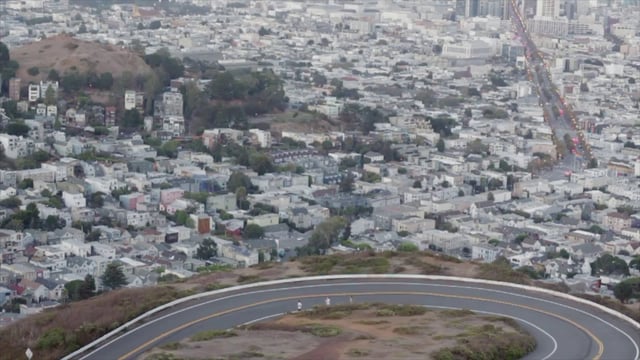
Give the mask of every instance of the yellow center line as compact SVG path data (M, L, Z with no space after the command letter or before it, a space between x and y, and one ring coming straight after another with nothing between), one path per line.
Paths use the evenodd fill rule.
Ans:
M541 309L526 305L518 304L506 301L472 296L446 294L442 293L430 292L387 291L389 292L363 292L341 293L333 293L291 296L265 300L214 313L188 322L164 332L140 345L117 359L120 360L125 360L153 344L175 333L201 322L235 312L258 306L276 302L291 301L298 299L332 297L365 296L396 295L412 295L444 297L480 301L507 305L525 309L551 316L566 322L581 330L593 339L598 344L598 351L592 360L600 360L604 352L604 343L592 332L588 329L574 321L566 317Z

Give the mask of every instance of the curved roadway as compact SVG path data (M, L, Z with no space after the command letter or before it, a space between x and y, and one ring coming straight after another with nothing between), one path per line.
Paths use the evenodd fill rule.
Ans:
M346 303L351 295L355 302L378 302L416 304L434 308L465 308L481 313L502 315L514 318L536 338L538 344L534 352L528 355L526 359L595 359L630 360L639 358L640 331L632 324L592 306L547 294L515 288L506 285L488 285L458 281L431 280L396 276L392 278L362 278L331 280L305 280L275 285L257 286L192 300L159 313L127 331L74 359L134 359L153 347L169 342L180 340L201 331L209 329L225 329L279 315L296 309L297 301L301 300L305 308L323 304L326 297L330 297L333 304Z

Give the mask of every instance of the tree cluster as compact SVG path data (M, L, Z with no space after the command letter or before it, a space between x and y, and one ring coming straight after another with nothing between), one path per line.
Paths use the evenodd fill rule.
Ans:
M26 206L25 210L19 210L14 213L3 221L0 228L9 229L20 231L27 229L38 229L46 231L51 231L63 228L66 226L66 221L57 216L49 215L46 219L42 220L39 215L39 212L35 203L31 203Z
M264 71L235 74L229 71L217 71L211 74L211 81L205 90L205 98L198 98L203 95L198 92L185 93L185 105L193 108L197 104L205 105L195 109L188 108L190 113L203 119L207 127L231 127L245 130L248 126L247 117L268 113L276 110L284 110L288 100L285 95L282 81L272 70L262 70Z
M160 74L161 83L165 84L171 79L179 78L184 75L185 68L183 64L179 59L172 57L167 49L160 49L154 53L145 56L144 60L156 73Z
M623 303L626 303L629 299L634 298L640 298L640 277L633 277L628 279L624 280L617 284L614 288L614 296Z
M19 67L19 63L15 61L10 59L10 53L8 47L4 43L0 42L0 74L2 81L0 85L3 93L9 90L8 89L9 80L14 77Z
M340 233L344 230L347 225L347 221L345 218L338 216L334 216L317 225L310 238L307 246L298 249L298 254L305 255L317 254L326 250L339 240Z
M60 87L67 93L76 93L86 88L93 88L106 91L111 89L114 84L114 76L109 72L105 72L100 74L90 71L86 73L82 73L77 71L71 71L69 72L65 72L60 78ZM56 75L50 73L50 75Z
M339 120L342 126L347 130L357 130L362 131L365 135L374 130L375 128L375 123L388 123L388 117L383 114L380 110L353 103L348 103L343 108L339 115Z
M606 275L620 275L629 276L629 268L626 262L620 258L617 257L610 254L604 254L590 264L591 268L591 272L593 276Z
M84 280L76 280L69 282L65 284L65 289L69 300L74 301L84 300L94 296L96 288L95 279L90 275L86 275Z

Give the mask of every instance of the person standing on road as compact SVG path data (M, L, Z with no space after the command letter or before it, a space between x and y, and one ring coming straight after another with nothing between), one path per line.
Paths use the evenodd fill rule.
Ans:
M325 301L325 305L328 306L330 306L331 301L329 297L326 297Z
M297 309L298 311L302 311L302 304L300 300L298 300L297 305Z
M353 304L353 297L351 296L349 296L349 304Z

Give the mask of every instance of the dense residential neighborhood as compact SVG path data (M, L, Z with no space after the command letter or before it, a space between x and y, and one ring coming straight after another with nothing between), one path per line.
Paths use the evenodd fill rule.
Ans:
M638 7L577 6L560 14L539 14L524 5L522 11L561 96L572 106L594 157L589 159L576 139L557 137L546 106L539 102L540 87L527 69L526 48L516 34L506 7L471 13L463 1L178 1L160 6L119 4L84 7L78 1L8 0L2 5L0 147L0 303L8 313L0 315L0 327L19 317L115 288L150 286L211 271L243 267L305 255L394 250L403 245L471 261L492 262L503 258L532 277L553 283L564 282L574 291L614 296L613 288L630 276L640 276L640 89ZM81 53L75 65L38 63L20 54L64 47L70 54L92 46L131 60L114 70ZM575 156L568 172L555 166L569 151Z

